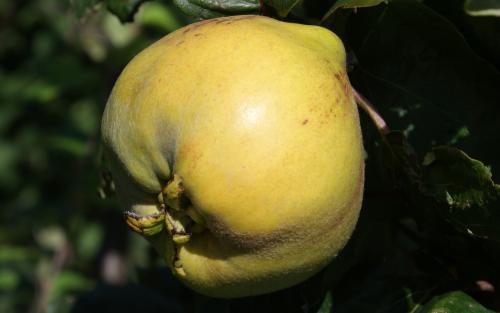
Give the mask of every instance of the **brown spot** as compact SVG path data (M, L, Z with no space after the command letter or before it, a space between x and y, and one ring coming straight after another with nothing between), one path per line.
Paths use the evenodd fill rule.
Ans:
M199 33L194 34L195 37L201 36L203 34Z
M308 123L308 119L304 119L302 122L302 125L306 125Z
M346 96L350 96L350 86L348 78L345 72L341 71L340 72L336 72L334 75L339 81L343 86L344 92Z
M176 46L178 46L182 45L185 41L183 40L178 42L177 41Z

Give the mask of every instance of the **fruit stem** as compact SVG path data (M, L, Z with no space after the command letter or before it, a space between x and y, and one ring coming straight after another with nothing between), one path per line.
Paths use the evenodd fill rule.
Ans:
M387 124L380 114L377 111L372 104L353 87L352 86L352 91L356 102L369 116L377 128L383 138L390 130Z

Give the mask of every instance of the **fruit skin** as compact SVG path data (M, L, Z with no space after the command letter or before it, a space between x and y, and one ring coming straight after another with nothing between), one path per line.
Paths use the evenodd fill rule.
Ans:
M166 230L148 237L181 281L196 291L210 296L230 298L268 293L301 282L316 273L338 254L348 240L355 226L361 205L364 179L363 147L358 115L345 68L345 50L339 38L325 28L281 22L266 17L247 15L208 20L189 25L166 36L137 55L126 67L116 83L107 104L102 121L102 138L109 157L119 197L125 209L135 216L157 216L163 207L157 197L175 174L182 179L182 192L188 207L202 219L206 229L200 233L194 233L186 243L176 244Z

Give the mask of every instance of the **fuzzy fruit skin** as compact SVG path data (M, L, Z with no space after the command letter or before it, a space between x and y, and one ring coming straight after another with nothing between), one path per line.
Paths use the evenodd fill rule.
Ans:
M159 212L156 196L175 172L182 178L186 196L191 202L193 208L205 221L207 229L202 234L194 234L190 241L178 247L178 257L185 274L178 278L195 291L211 296L230 298L268 293L299 283L316 273L338 254L348 240L355 226L361 205L364 179L363 147L358 115L345 68L345 50L339 38L325 28L281 22L265 17L248 15L214 19L189 25L166 36L137 55L126 67L116 83L107 104L102 121L102 137L111 162L111 168L124 209L143 215ZM158 250L172 267L173 244L170 236L164 232L150 239Z

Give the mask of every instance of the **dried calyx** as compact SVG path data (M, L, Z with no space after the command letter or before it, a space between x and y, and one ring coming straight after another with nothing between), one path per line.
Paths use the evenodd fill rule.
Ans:
M185 275L179 260L178 255L179 246L188 242L193 234L200 233L205 230L205 224L203 218L194 210L190 201L186 196L181 177L175 173L163 189L157 196L159 212L148 215L140 215L131 211L125 211L124 216L127 225L134 231L144 236L149 237L162 233L165 229L172 239L173 245L173 255L172 259L173 267L178 275Z

